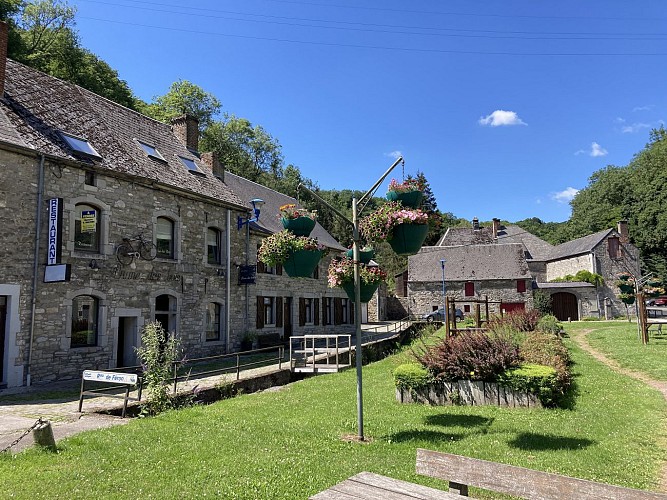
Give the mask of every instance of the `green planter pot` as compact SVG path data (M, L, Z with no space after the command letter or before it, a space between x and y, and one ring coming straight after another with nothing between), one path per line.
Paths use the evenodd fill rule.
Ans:
M359 261L365 264L368 264L373 258L375 254L373 249L366 251L360 251L359 254ZM352 259L353 259L353 250L349 249L346 253L347 258Z
M322 252L319 250L298 250L300 251L293 252L287 260L283 264L283 268L288 275L289 276L294 278L299 277L311 277L322 256Z
M282 218L283 227L289 231L297 236L309 236L311 232L315 226L315 220L308 217L299 217L295 219L290 219Z
M413 255L418 253L428 233L429 228L428 224L410 224L404 223L395 227L392 232L391 237L388 241L395 253L399 255Z
M629 284L625 283L618 283L620 284L618 286L622 293L633 293L634 291L634 285Z
M630 296L632 297L626 297L621 299L621 301L627 305L631 305L634 304L635 300L635 296Z
M387 192L386 197L389 201L398 201L405 207L416 208L420 208L423 197L423 192L417 190L415 191L403 192L391 191Z
M360 300L363 304L369 302L372 298L375 292L379 286L380 283L368 284L360 283ZM353 282L349 283L345 283L341 286L351 300L355 301L355 287Z

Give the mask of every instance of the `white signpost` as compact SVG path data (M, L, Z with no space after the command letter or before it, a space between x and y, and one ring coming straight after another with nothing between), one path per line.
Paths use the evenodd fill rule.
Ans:
M83 379L89 381L136 385L138 378L137 374L122 373L103 371L84 370L83 375Z
M81 413L84 395L112 397L124 399L122 417L126 417L127 401L140 401L142 389L141 383L137 374L94 370L85 370L82 375L80 399L79 404L79 411ZM85 382L90 382L115 384L114 387L95 389L85 391ZM130 388L139 384L139 390L137 398L129 398ZM112 394L107 394L106 392L113 390L120 386L124 387L125 391L124 395Z

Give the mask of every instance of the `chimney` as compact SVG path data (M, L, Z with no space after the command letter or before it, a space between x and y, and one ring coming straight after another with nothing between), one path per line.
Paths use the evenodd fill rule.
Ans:
M213 175L218 178L224 182L224 169L218 158L216 153L212 152L204 152L206 153L201 153L200 158L203 164L212 171Z
M628 222L627 220L620 220L619 222L618 220L617 230L620 236L620 242L623 243L629 243L629 239Z
M5 21L0 21L0 99L4 96L5 79L7 59L8 45L8 25Z
M480 229L479 222L478 218L476 217L475 216L472 220L472 222L473 230L477 230L476 231Z
M499 229L500 231L500 219L496 218L492 218L492 237L497 240Z
M171 126L172 130L182 144L183 143L186 147L186 148L192 152L197 152L198 146L199 131L198 126L199 124L197 118L191 115L185 114L171 120Z

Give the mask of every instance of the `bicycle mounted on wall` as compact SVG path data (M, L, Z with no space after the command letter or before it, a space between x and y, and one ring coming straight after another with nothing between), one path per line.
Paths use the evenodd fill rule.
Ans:
M116 256L121 265L125 266L131 264L135 258L140 258L146 260L154 260L157 255L157 247L153 242L145 239L141 233L131 238L123 238L123 242L116 248Z

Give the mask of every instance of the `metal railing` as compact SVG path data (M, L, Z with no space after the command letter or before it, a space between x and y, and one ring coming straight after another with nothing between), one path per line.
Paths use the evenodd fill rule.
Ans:
M351 366L351 341L352 335L348 334L340 335L312 335L296 336L290 337L290 365L291 369L296 368L296 359L302 359L304 368L311 367L314 372L318 368L334 367L337 369L342 366ZM347 362L342 364L341 359L347 353ZM332 358L336 363L331 363Z

